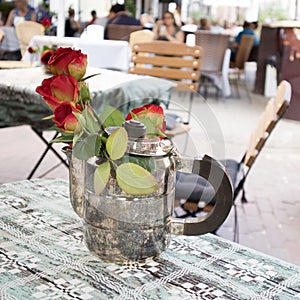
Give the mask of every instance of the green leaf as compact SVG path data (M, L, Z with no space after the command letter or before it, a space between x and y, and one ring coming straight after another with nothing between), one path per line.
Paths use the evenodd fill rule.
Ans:
M101 144L101 137L97 134L91 134L89 135L81 138L77 140L77 141L73 147L73 152L75 156L79 159L84 160L86 160L91 157L96 156L98 155L100 150Z
M122 158L127 148L128 142L128 135L126 130L122 127L120 127L112 132L108 138L106 144L106 150L109 156L112 160L116 160Z
M101 129L101 127L100 125L95 118L94 119L93 112L89 109L84 109L82 113L86 121L86 129L90 132L94 133L98 133Z
M73 141L73 134L71 135L67 135L61 136L57 138L50 140L49 143L72 143Z
M142 167L132 163L123 163L117 167L116 172L116 176L117 182L121 189L127 193L133 195L146 195L150 194L154 192L158 189L158 185L153 175Z
M118 126L122 126L123 122L124 124L125 119L121 112L115 108L109 105L106 105L101 113L99 117L104 127Z
M134 156L129 156L128 158L129 162L136 164L142 167L148 171L151 172L155 169L155 163L152 157Z
M96 195L100 195L106 186L108 182L110 174L110 164L108 161L103 163L97 167L94 173L94 190Z
M96 73L91 75L90 75L81 79L80 81L84 81L91 78L95 76L101 75L101 73Z

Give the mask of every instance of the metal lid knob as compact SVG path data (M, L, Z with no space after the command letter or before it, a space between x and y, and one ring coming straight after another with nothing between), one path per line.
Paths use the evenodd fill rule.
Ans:
M142 123L136 120L132 119L123 123L123 126L127 132L129 138L134 139L142 138L145 136L146 132L146 126Z

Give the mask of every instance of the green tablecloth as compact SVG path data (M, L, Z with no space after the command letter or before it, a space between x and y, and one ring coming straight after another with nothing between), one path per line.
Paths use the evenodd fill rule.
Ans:
M41 119L52 114L52 112L42 99L40 95L35 92L36 87L41 84L43 79L50 76L45 74L40 66L35 68L13 69L4 69L0 70L0 127L6 127L24 125L29 125L42 130L47 129L52 126L52 121L47 121ZM101 74L87 80L93 98L92 104L99 113L107 103L108 104L120 108L125 115L129 110L144 103L157 99L168 100L170 90L175 84L170 81L162 79L150 77L134 75L102 69L88 68L86 75L99 73Z
M70 207L68 194L68 183L61 180L43 180L39 179L5 184L0 186L0 299L146 299L187 299L278 299L283 300L300 299L300 267L266 255L210 234L199 236L172 236L170 247L157 260L150 259L143 263L120 265L105 263L88 251L82 241L82 224Z

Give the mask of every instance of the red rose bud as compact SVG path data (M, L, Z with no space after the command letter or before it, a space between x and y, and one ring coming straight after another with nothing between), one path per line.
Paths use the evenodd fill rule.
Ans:
M36 92L40 94L48 105L53 110L63 102L71 102L76 103L78 100L79 89L78 84L75 78L69 75L61 75L57 76L53 76L49 78L43 80L42 85L36 88Z
M31 54L35 53L35 49L31 47L28 47L28 52Z
M57 106L57 107L54 112L54 116L53 120L56 126L61 129L67 132L74 133L75 130L78 124L78 120L77 119L72 112L81 113L80 106L73 103L68 102L64 102Z
M87 101L91 100L91 95L88 87L85 82L80 81L78 84L79 86L79 90L80 98L83 102L87 102Z
M80 50L74 50L70 48L65 48L59 47L51 57L48 63L50 66L51 73L54 75L69 74L79 80L84 76L86 72L87 62L87 55L82 54Z
M45 50L41 55L41 58L40 59L42 64L47 65L48 65L49 60L52 55L53 55L55 51L50 49Z

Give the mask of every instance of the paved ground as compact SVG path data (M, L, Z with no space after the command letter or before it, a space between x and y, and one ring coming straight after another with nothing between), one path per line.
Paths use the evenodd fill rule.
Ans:
M296 264L300 265L300 189L298 173L300 169L300 122L283 119L279 123L271 135L250 173L246 182L247 204L242 205L238 201L238 210L240 238L240 243L263 252ZM216 158L234 158L239 160L246 149L249 137L256 124L267 100L265 97L251 94L251 102L244 91L239 99L235 97L217 100L211 95L206 102L200 97L196 97L193 106L192 128L188 137L184 135L176 138L175 142L181 150L192 156L197 155L209 154ZM26 179L31 169L43 150L44 146L40 140L28 126L0 129L1 148L0 155L0 183ZM68 179L68 173L67 168L61 165L48 172L49 168L60 163L53 154L48 154L45 160L34 176L51 178L58 177ZM233 212L219 231L219 235L232 240L233 236ZM180 100L180 105L187 105L187 100ZM61 149L63 145L56 145L57 150ZM186 137L188 144L185 148ZM52 135L47 134L48 139Z

